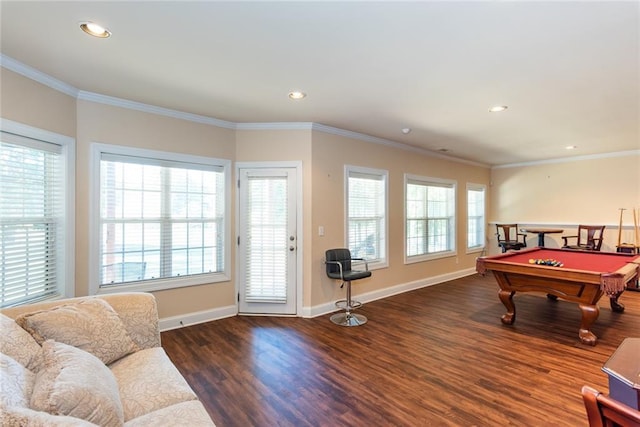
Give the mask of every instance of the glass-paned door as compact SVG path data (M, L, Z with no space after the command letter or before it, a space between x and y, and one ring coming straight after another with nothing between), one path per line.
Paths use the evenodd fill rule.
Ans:
M296 168L266 168L262 169L239 169L239 207L240 231L238 239L240 268L239 273L239 312L247 314L280 314L289 315L296 314L296 273L297 257L296 202Z

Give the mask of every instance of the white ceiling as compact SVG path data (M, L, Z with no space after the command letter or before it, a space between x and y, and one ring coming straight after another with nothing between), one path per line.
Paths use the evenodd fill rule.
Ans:
M109 2L1 1L1 53L81 90L237 123L312 122L436 151L446 149L448 155L491 165L507 164L640 149L640 3L636 1L570 2L509 1L439 2L255 2L113 1ZM79 31L78 22L93 21L108 27L114 33L110 39L95 39ZM308 93L307 99L295 102L288 99L288 92L295 89ZM488 113L492 105L509 105L505 113ZM577 145L576 151L565 150L567 145ZM411 128L412 132L405 136L400 129Z

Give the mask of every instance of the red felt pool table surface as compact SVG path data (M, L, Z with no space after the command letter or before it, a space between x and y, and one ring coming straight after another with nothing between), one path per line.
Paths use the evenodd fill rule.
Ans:
M514 323L516 316L516 311L513 297L516 292L543 292L552 300L559 298L577 303L582 314L579 336L582 342L589 345L595 345L597 338L590 330L590 326L597 318L599 314L598 300L605 294L609 297L612 311L623 312L624 306L618 303L618 299L629 283L635 283L640 273L640 255L616 253L580 251L545 248L533 248L492 256L477 258L476 271L481 274L491 270L500 288L498 295L501 301L507 309L507 313L502 316L502 323L510 325ZM529 263L537 259L549 259L561 262L563 266L559 267Z
M552 259L562 263L564 269L571 269L589 271L596 273L611 273L615 272L629 263L640 257L629 256L624 254L600 252L575 251L555 249L540 249L536 248L527 251L510 253L495 259L500 259L503 261L529 264L529 259Z

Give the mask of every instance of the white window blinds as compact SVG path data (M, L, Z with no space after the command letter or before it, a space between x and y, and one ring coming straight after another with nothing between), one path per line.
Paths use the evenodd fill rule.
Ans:
M386 231L387 175L386 171L378 171L354 167L347 167L347 243L353 257L375 262L386 262Z
M28 138L5 132L0 132L0 268L1 284L0 305L5 307L43 298L61 293L62 285L59 280L64 277L65 253L65 221L64 217L65 193L64 160L62 156L62 147L56 144Z
M223 272L225 263L225 167L215 165L183 162L102 152L100 158L100 288L142 281Z
M468 214L467 223L467 245L468 249L480 248L484 247L485 235L485 188L482 186L468 186L467 191L467 210Z
M245 245L247 262L246 269L245 297L247 302L260 303L258 302L287 303L288 241L288 211L287 176L248 176L247 184L246 215L246 221L243 225L247 241Z
M408 257L445 252L454 250L455 234L455 183L432 181L409 177L406 181L406 253Z

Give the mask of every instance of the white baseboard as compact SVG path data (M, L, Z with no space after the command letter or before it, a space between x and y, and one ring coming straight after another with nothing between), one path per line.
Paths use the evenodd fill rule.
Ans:
M436 276L430 277L411 282L400 284L379 290L357 295L357 300L364 304L370 302L402 293L472 275L476 273L475 268L470 268ZM160 319L159 322L160 331L162 332L183 327L212 321L234 316L238 315L238 307L234 305L229 306ZM311 307L303 307L299 316L305 318L311 318L327 314L337 310L334 302L329 302Z
M190 313L178 316L175 316L159 319L159 328L161 332L202 323L234 316L238 314L238 309L236 305L229 306L208 310Z
M358 301L362 302L363 304L402 293L464 277L477 273L474 267L454 272L397 285L379 290L361 294L354 295ZM303 307L303 311L300 315L307 318L315 317L327 314L337 310L334 301L311 307Z

